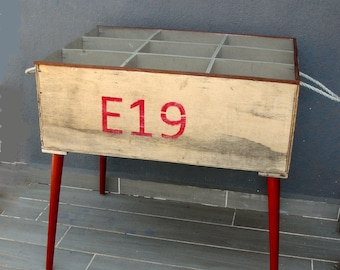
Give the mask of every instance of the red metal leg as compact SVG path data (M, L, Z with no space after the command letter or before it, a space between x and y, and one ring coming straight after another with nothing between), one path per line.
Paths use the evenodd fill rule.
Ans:
M280 206L280 180L276 178L267 177L268 195L268 207L269 229L270 251L270 270L278 270L279 266L279 238Z
M53 154L52 157L51 173L50 194L49 218L48 227L47 253L46 260L46 270L52 270L53 266L54 252L55 246L55 242L57 223L59 199L62 174L64 155Z
M100 187L99 188L100 194L104 195L105 194L105 190L106 174L106 156L100 156L100 175L99 179L100 183Z

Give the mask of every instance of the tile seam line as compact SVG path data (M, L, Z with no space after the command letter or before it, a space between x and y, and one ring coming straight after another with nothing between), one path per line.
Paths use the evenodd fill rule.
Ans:
M333 218L319 217L315 217L306 215L302 215L303 218L313 219L317 220L332 221L338 221L338 218Z
M87 208L95 210L114 212L127 214L143 216L164 219L181 221L186 222L200 223L201 224L212 225L224 227L232 227L242 229L255 231L268 232L268 229L257 228L253 227L240 226L232 224L225 224L210 222L201 221L195 220L164 216L149 214L133 212L121 210L106 208L97 207L79 204L74 204L70 203L60 202L61 205L68 205L78 207ZM336 238L323 236L312 235L285 231L280 231L280 234L289 235L293 235L303 237L311 238L315 238L334 241L340 241L340 238ZM0 216L9 218L22 219L30 221L34 221L35 219L24 218L13 216L1 214ZM71 224L67 224L57 223L67 226L74 226ZM330 221L336 221L335 219ZM234 212L233 221L235 214Z
M48 202L46 206L35 219L35 221L39 221L40 217L47 211L47 208L48 210L50 205Z
M22 268L13 267L10 265L6 264L2 264L0 263L1 268L2 266L8 268L8 269L17 270L26 270L28 269Z
M87 208L95 210L105 211L121 213L126 214L141 216L151 217L163 219L174 220L182 221L186 222L199 223L210 225L223 226L221 227L229 226L233 226L230 224L223 224L219 223L202 221L190 219L172 217L159 215L143 213L141 213L130 211L122 210L107 208L98 207L85 205L65 203L60 204L72 206L74 207ZM245 230L246 229L252 230L252 228L246 228L245 226ZM255 230L264 230L262 229L256 229L255 227Z
M304 215L296 215L306 218L322 220L337 221L340 216L340 207L339 207L337 212L335 215L337 216L333 218L327 217L323 217ZM60 186L66 189L74 189L83 191L87 191L92 192L97 190L85 188L81 188L64 185ZM30 200L45 201L49 201L47 200L41 199L37 199L21 196L23 197L18 197L20 198ZM262 209L245 209L246 210L253 210L255 211L268 212ZM230 194L226 193L227 196L224 198L228 200L227 204L229 204L229 201L230 199L228 195ZM214 204L208 204L215 207L220 207L222 206L217 206ZM281 214L286 214L285 211L281 210ZM236 209L243 209L245 208L240 207ZM199 204L200 203L194 202L188 202L191 203L195 203ZM229 192L228 190L224 190L225 192ZM146 197L142 195L140 195L138 196L144 197ZM117 194L117 192L112 192L115 194ZM163 198L166 200L168 200L168 198ZM118 194L120 194L120 190L119 190ZM327 204L330 205L335 205L333 204ZM227 207L221 207L224 208L229 208ZM236 207L232 207L230 208L234 208ZM292 215L294 214L290 214L288 215ZM117 187L120 189L119 186ZM50 185L48 184L47 184L48 186Z
M49 200L43 199L39 199L27 197L20 196L19 199L27 200L34 201L43 202L47 202L48 204Z
M244 249L240 248L228 247L215 245L209 244L197 243L189 241L179 240L163 238L156 237L152 237L127 233L126 235L136 237L149 239L149 238L162 241L178 243L196 246L200 246L214 248L228 250L232 250L244 252L253 253L258 254L269 255L269 252L265 251L260 251Z
M133 237L152 239L162 241L177 243L190 245L197 246L203 246L213 248L217 248L227 250L231 250L249 253L266 255L270 255L268 251L257 251L238 248L228 247L219 246L215 245L205 244L198 243L186 241L177 240L162 238L139 235L127 233L119 233L118 231L118 234ZM296 256L287 254L281 254L280 252L279 256L281 257L292 258L310 261L311 260L322 262L331 263L336 263L339 261L336 261L325 259L316 258L300 256ZM101 231L101 230L89 228L87 227L73 226L73 228L82 229L86 229L94 231ZM93 252L86 251L74 249L74 251L93 254ZM63 248L62 246L57 248L61 249L69 249L71 248L64 247ZM102 232L114 233L116 232L106 231L103 230Z
M72 227L73 226L69 226L59 240L56 244L55 247L58 247L59 245L63 240L66 236L68 232L69 232Z
M280 234L296 236L298 236L310 238L314 238L326 240L336 241L340 241L340 238L335 238L323 236L308 235L306 234L296 233L292 232L280 231Z
M332 263L338 263L338 261L334 261L332 260L315 258L299 256L290 255L284 254L280 254L281 257L293 258L307 260L312 260L321 262ZM26 244L43 247L47 246L44 244L40 244L27 241L24 241L16 240L0 237L0 240L4 241L21 243ZM230 248L222 247L223 249L230 250L260 254L268 255L269 253L268 252L254 251L242 249L234 248ZM176 242L186 244L190 244L200 246L207 246L212 247L219 248L219 246L200 244L191 243L191 242L186 243L186 241L176 241L159 238L160 239L156 238L151 237L151 238L165 241ZM82 253L91 254L95 254L92 252L75 249L71 249L64 247L60 246L56 248L58 249L71 250L76 251ZM86 229L94 231L100 231L112 233L116 233L116 232L101 230L86 227L74 226L72 228ZM116 234L121 234L128 235L133 237L137 237L150 238L150 237L135 235L131 234L119 233L119 232Z
M73 228L90 230L111 233L116 233L120 235L122 235L139 238L143 238L156 240L175 243L190 245L197 246L215 248L227 250L231 250L243 252L256 254L269 255L269 252L261 251L256 251L238 248L228 247L219 246L215 245L205 244L198 243L186 241L176 240L164 238L152 237L134 234L117 232L108 231L100 230L94 230L91 228L84 227L78 226L73 226ZM89 253L93 254L93 252L86 251L74 249L76 251L82 252ZM61 246L57 247L60 249L69 249L69 248Z
M280 231L280 234L285 235L299 236L302 237L316 239L314 238L319 239L331 241L336 241L334 242L340 241L340 238L335 238L320 236L308 235L296 233ZM58 224L69 227L82 228L99 231L117 233L121 234L125 234L125 233L117 231L104 229L100 229L92 227L77 225L59 222L58 223ZM267 233L270 231L266 229L253 228L234 225L221 225L221 227L238 228L236 229L255 231ZM212 226L219 225L220 224L215 224L203 222L199 222L193 221L193 223L199 223L209 225L214 225ZM183 221L187 222L189 220L175 219L173 220ZM48 221L43 221L44 223L48 223Z
M170 264L160 263L143 260L119 256L107 254L102 253L85 251L77 249L66 247L59 247L56 249L68 251L75 252L83 253L92 255L95 257L107 257L112 258L121 259L139 262L142 262L150 264L160 265L169 266L177 268L192 270L204 270L200 268L194 268L190 267L180 266Z
M89 191L93 192L91 191L98 191L93 189L87 188L76 187L65 185L61 185L61 188L73 189L76 190ZM50 186L50 184L47 185Z
M76 207L88 208L90 209L104 211L114 212L133 215L134 215L157 218L163 219L172 220L202 224L224 227L228 227L247 230L264 232L268 232L270 230L260 228L241 226L233 224L223 224L219 223L202 221L187 219L172 217L157 215L141 213L127 211L123 210L119 210L104 208L88 206L86 206L75 204L65 204L63 205L68 205ZM312 235L292 232L282 231L280 231L280 234L297 236L311 238L316 238L320 239L336 241L340 241L340 238L335 238L323 236ZM62 225L69 226L74 226L71 224L64 224ZM233 215L233 221L236 214L235 211Z
M0 217L2 217L12 219L19 220L32 221L36 221L35 218L27 218L15 216L13 216L5 214L1 214Z
M332 203L322 202L310 200L293 199L282 197L281 198L281 199L290 201L307 202L311 202L319 204L324 204L336 206L338 207L338 211L337 211L336 215L340 217L340 208L337 203ZM189 186L185 186L190 188L192 188L190 187L201 189L215 190L224 192L239 193L241 196L242 194L249 195L262 196L267 197L267 195L252 194L248 193L231 191L230 190L216 189L204 188ZM98 191L97 189L89 188L75 187L67 185L61 185L62 188L69 189L73 189L85 191ZM36 183L46 186L50 186L50 183ZM303 217L314 218L318 218L320 217L315 217L306 215L306 216ZM122 179L118 177L120 181L126 180L130 180L128 179ZM175 185L173 186L177 186L179 185ZM142 196L144 195L140 195L138 196ZM260 199L256 199L254 200L258 200Z
M208 247L224 249L229 250L233 250L247 252L268 255L269 253L270 252L264 251L255 251L244 249L228 247L215 245L208 244L198 243L187 241L179 240L164 238L149 236L145 236L137 234L134 234L123 232L108 230L94 228L83 226L72 225L72 228L86 230L94 231L98 232L111 233L133 237L149 239L157 240L161 241L179 243L197 246L204 246ZM60 224L62 225L67 226L69 225L64 224Z
M95 255L94 253L90 261L85 269L86 270L88 270L93 262L97 254L96 252Z
M233 216L232 223L231 225L235 227L235 222L237 211L236 207L234 210Z
M119 231L104 229L97 228L86 226L72 224L68 223L59 222L56 224L61 225L67 227L79 228L83 229L87 229L95 231L105 232L112 233L123 234L128 235L127 233ZM226 227L239 229L244 230L256 231L261 232L268 233L268 230L253 228L243 227L231 225L223 225L220 227ZM215 226L216 224L200 222L184 220L180 219L172 219L175 220L189 222L198 223ZM48 224L48 222L47 220L43 220L42 223ZM134 234L130 234L133 235L134 237ZM159 217L157 216L156 216L157 218Z
M37 246L42 247L46 247L46 243L43 244L35 243L27 241L17 240L1 237L0 236L0 241L5 241L15 243L25 244Z
M299 256L283 254L279 254L281 257L290 258L300 259L309 261L313 261L329 263L337 263L340 261L336 261L325 259L315 258L309 257Z

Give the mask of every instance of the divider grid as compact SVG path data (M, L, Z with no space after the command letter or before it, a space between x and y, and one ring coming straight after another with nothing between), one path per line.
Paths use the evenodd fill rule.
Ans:
M217 56L220 51L222 47L225 43L228 37L228 35L225 35L222 39L220 43L216 49L212 56L209 64L207 68L206 73L210 73L213 65Z
M129 69L143 69L166 72L188 72L192 74L199 73L208 76L236 76L280 80L296 80L296 57L294 53L294 40L290 38L264 37L218 33L212 33L154 29L111 27L100 26L79 39L71 43L61 50L59 59L53 58L53 62L60 62L68 64L117 67Z
M133 54L124 61L121 65L121 67L123 67L127 65L127 63L129 63L131 59L133 59L143 47L145 47L150 41L152 39L158 34L162 31L160 30L157 31L150 36L142 45L137 48Z

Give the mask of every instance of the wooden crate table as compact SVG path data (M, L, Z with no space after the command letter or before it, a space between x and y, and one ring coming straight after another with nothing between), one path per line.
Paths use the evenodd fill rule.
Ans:
M64 155L71 152L100 155L100 192L104 195L105 185L106 157L110 156L205 166L258 172L267 178L270 238L270 270L278 269L279 231L279 203L280 193L279 178L288 178L299 90L299 81L296 42L295 38L285 38L153 29L98 26L92 31L44 59L35 63L42 151L53 154L52 161L49 220L46 269L52 269L53 263L57 217Z

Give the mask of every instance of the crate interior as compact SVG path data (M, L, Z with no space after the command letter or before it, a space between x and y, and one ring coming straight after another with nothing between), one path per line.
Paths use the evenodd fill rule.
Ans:
M108 66L124 68L160 70L210 74L215 75L228 75L283 80L295 80L295 64L294 44L293 39L287 38L266 37L225 34L153 29L123 28L99 26L87 34L71 43L45 60L73 64L100 66Z

